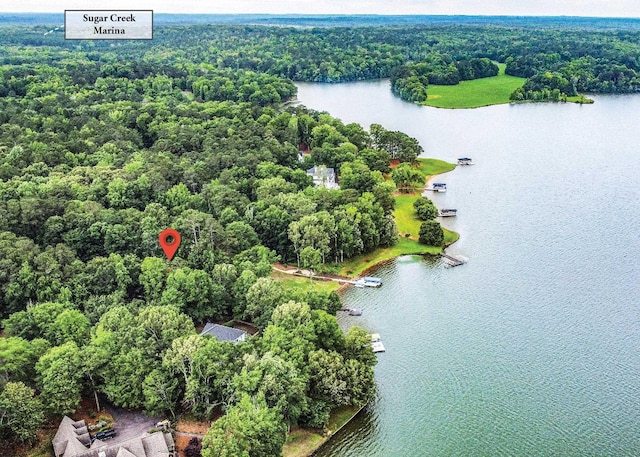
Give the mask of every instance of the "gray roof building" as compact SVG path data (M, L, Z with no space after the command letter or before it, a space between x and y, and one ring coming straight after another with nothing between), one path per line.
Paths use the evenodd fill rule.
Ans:
M246 336L246 332L238 329L217 324L207 323L200 335L210 335L214 337L220 341L231 342L235 343L245 341Z
M312 177L315 186L322 186L331 189L335 189L339 188L335 171L333 168L329 168L325 165L318 165L307 170L306 174Z
M92 442L84 421L74 421L65 415L52 442L56 457L173 457L175 445L170 433L157 432L152 434L147 433L120 443L109 445L97 439Z

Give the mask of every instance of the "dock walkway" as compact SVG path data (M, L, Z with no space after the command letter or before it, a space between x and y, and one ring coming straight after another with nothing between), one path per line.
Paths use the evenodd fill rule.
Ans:
M314 275L308 270L302 270L295 268L288 269L274 265L273 270L286 274L309 278L314 280L329 281L352 285L359 287L380 287L381 282L375 282L365 281L365 278L352 279L335 275Z
M449 255L444 252L440 254L442 258L446 261L448 265L453 266L453 267L462 265L466 263L467 259L461 256L455 256Z

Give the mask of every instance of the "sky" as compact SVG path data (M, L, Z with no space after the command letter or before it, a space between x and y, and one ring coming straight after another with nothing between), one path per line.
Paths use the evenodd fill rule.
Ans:
M199 13L222 14L236 13L309 14L390 14L467 15L572 16L608 17L631 17L640 18L640 0L103 0L0 0L0 12L62 12L66 9L100 9L104 10L123 9L151 9L158 13Z

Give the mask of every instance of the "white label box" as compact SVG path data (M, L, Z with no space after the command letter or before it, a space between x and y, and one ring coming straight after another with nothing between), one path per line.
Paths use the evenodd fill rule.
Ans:
M70 40L148 40L153 39L153 10L65 10L65 39Z

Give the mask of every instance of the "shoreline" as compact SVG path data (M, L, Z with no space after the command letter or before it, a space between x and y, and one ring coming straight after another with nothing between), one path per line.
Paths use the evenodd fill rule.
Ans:
M367 405L360 407L347 418L333 431L329 430L325 433L321 435L316 431L308 429L300 429L301 438L297 440L294 438L285 444L285 450L283 454L286 457L311 457L333 437L356 417ZM452 232L457 234L456 240L439 248L437 252L429 252L428 248L435 248L424 245L424 250L417 252L410 251L396 253L392 256L383 258L357 272L349 275L335 274L330 275L319 273L317 280L323 281L334 280L333 278L343 278L346 280L354 280L367 275L377 269L394 261L399 257L406 255L435 256L439 255L443 252L445 248L456 242L459 238L459 234ZM295 267L286 271L286 266L277 262L271 267L276 271L307 279L309 276L294 274L293 271L299 270ZM353 284L343 282L336 290L342 300L342 295L346 289L353 286ZM440 173L425 176L425 187L433 177L455 170L455 166L450 170ZM307 448L304 450L299 451L293 449L297 445ZM399 236L398 240L394 246L401 242L404 238ZM418 244L414 239L412 243ZM305 442L310 443L305 447ZM313 440L316 443L310 444Z

